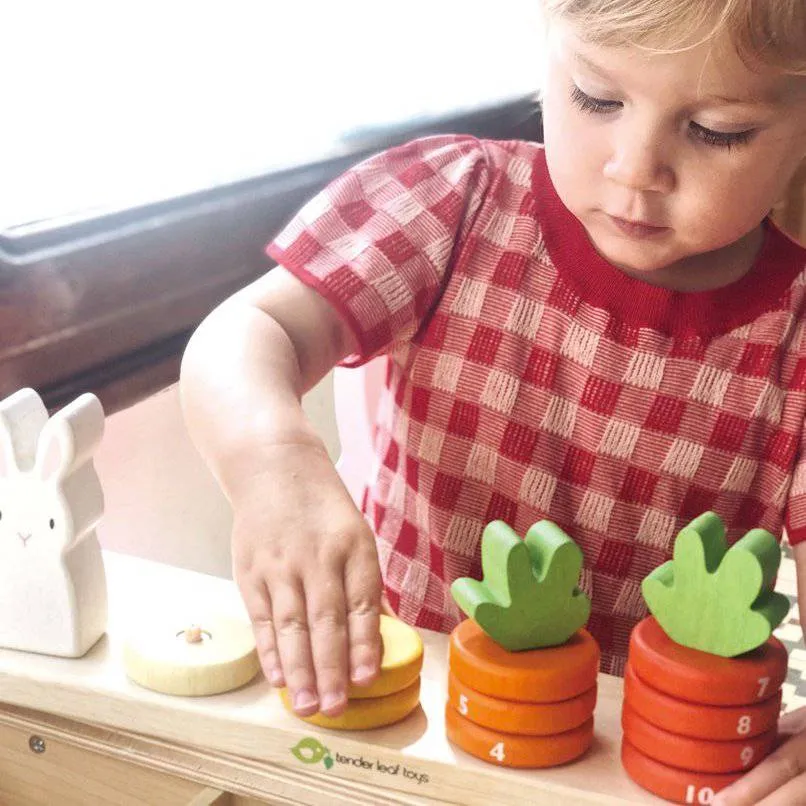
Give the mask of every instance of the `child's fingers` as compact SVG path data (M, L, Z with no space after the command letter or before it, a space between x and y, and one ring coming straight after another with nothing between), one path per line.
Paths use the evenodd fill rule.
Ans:
M320 712L328 716L336 716L342 713L347 705L347 683L348 665L346 609L341 568L325 570L327 575L322 574L323 569L319 567L317 576L311 576L305 583L308 620L312 653L317 685Z
M302 716L308 716L317 712L319 706L304 596L300 584L292 580L279 579L271 588L272 606L276 644L282 668L294 711Z
M362 562L357 558L351 558L345 570L345 592L347 608L349 639L349 656L350 678L354 684L363 685L371 683L379 673L382 651L380 635L380 609L382 586L377 560L374 556L370 562Z
M282 669L276 646L274 626L272 617L271 602L268 590L262 579L252 579L239 585L241 595L250 618L253 630L259 662L265 676L270 682L272 686L281 687L285 685Z
M763 802L767 806L791 806L796 803L805 803L804 799L792 799L795 794L802 795L806 790L806 733L802 733L790 739L737 781L716 795L713 802L719 806L754 806Z

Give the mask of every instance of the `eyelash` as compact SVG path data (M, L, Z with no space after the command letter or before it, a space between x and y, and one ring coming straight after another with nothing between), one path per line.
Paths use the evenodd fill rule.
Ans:
M742 132L728 133L714 131L692 121L690 125L690 132L692 136L707 145L722 148L729 150L734 147L745 145L753 138L754 130L750 129ZM575 85L571 92L571 100L581 111L592 114L607 114L615 111L621 107L621 102L604 100L592 97L585 93Z

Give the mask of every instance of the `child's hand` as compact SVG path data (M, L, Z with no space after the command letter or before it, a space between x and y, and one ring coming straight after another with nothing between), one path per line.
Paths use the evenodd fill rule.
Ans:
M275 687L287 685L295 711L304 717L319 711L330 716L341 714L347 705L347 683L370 684L378 674L382 648L379 631L382 584L374 537L369 527L344 488L323 448L305 444L273 446L261 475L243 485L234 501L233 571L254 627L259 657L265 674Z
M779 732L783 743L768 757L734 784L716 795L712 802L712 806L753 806L762 804L766 806L792 806L799 803L806 803L806 708L801 708L781 718L779 725Z

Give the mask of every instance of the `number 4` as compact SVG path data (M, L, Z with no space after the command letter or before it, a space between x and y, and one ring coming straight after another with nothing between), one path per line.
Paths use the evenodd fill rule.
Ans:
M503 742L499 742L490 750L489 755L494 758L501 764L505 759L505 750Z

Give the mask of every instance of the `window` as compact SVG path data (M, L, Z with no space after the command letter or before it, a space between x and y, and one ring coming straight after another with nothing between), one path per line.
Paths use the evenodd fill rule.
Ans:
M76 0L60 4L11 4L0 12L0 26L8 33L0 57L5 112L0 151L0 398L23 385L34 385L53 407L86 390L96 391L111 411L174 380L184 343L192 329L216 303L269 268L261 248L303 202L346 166L384 147L428 132L461 131L492 137L541 137L534 95L537 68L534 0L501 0L484 11L465 0L411 0L401 5L370 0L200 3L111 3Z

